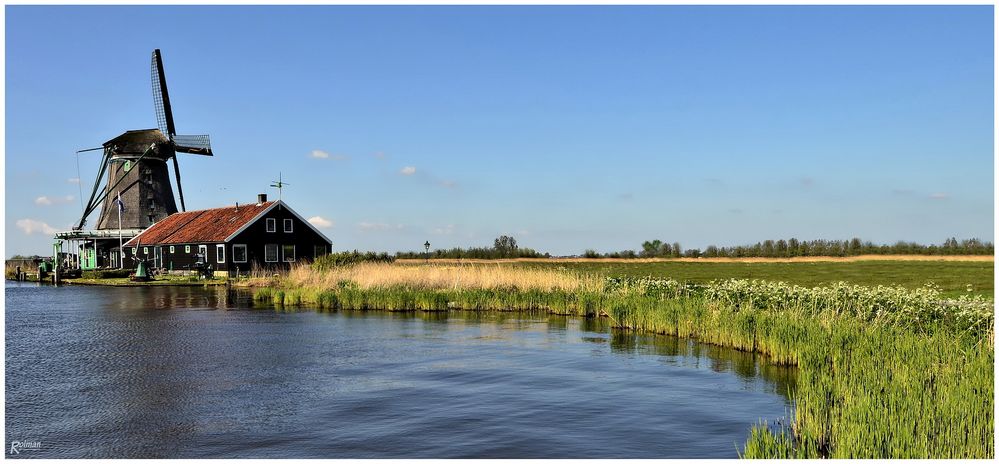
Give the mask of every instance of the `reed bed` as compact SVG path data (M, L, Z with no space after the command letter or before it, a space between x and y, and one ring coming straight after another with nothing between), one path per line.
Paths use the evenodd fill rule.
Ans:
M603 279L565 272L484 266L360 264L321 272L299 267L280 279L280 286L257 289L255 299L280 305L305 305L334 310L445 311L451 309L516 311L535 310L578 316L607 315L617 329L665 334L758 353L773 363L798 367L794 415L785 429L776 429L762 424L753 428L741 455L751 458L993 458L994 304L980 296L946 299L932 286L914 290L891 287L863 287L840 284L819 288L804 288L781 283L739 280L716 281L705 285L689 285L668 279Z
M361 263L353 265L336 267L318 272L305 265L297 265L281 278L280 285L291 287L318 288L341 288L348 285L364 290L392 288L404 288L414 290L477 290L599 292L604 288L603 279L593 276L566 272L555 269L539 269L515 268L499 265L467 265L453 264L418 266L397 265L389 263ZM269 285L273 283L273 275L254 275L249 279L251 285Z

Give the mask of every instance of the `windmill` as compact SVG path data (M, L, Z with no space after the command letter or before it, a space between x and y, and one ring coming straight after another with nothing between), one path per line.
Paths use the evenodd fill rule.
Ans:
M121 227L128 229L143 229L173 213L178 211L170 182L167 161L172 159L179 197L182 210L186 210L181 183L177 153L212 156L209 135L177 135L175 128L160 50L156 49L152 52L151 69L152 93L158 129L130 130L104 143L101 166L87 205L75 230L83 229L88 216L103 204L97 224L96 230L119 229L118 206L108 199L120 197L124 207ZM104 189L100 188L105 177Z

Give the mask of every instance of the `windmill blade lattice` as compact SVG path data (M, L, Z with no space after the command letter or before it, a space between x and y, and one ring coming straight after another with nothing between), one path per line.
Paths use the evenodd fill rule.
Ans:
M163 68L162 60L159 49L155 49L152 54L151 67L151 76L154 107L158 127L163 134L172 139L176 132Z
M177 135L173 138L175 145L175 151L185 153L212 156L211 144L209 135Z

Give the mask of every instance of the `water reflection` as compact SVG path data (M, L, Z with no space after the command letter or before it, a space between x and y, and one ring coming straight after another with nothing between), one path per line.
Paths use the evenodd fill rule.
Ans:
M797 377L797 370L791 367L777 365L767 362L765 358L758 354L714 345L700 343L695 340L666 335L657 335L639 334L629 331L613 330L610 337L610 345L612 350L619 353L655 355L664 357L663 362L676 365L695 367L701 367L702 362L708 362L710 369L716 372L731 372L744 379L762 378L773 384L773 391L788 399L793 398Z
M344 457L473 457L532 458L733 457L754 423L786 414L795 371L769 365L753 355L675 338L612 331L606 318L575 318L541 313L332 311L254 306L250 292L219 287L85 288L7 288L6 439L41 440L47 447L32 457Z

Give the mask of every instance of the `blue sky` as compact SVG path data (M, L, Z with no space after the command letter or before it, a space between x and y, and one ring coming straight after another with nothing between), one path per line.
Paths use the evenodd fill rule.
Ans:
M253 201L282 171L285 200L304 217L317 217L336 249L413 250L429 239L435 248L490 245L499 234L513 234L521 245L556 254L638 249L642 241L657 238L691 247L746 244L769 238L903 240L937 244L949 236L993 238L993 15L991 6L935 7L678 7L364 7L6 6L6 255L50 252L51 229L66 229L80 216L80 185L87 196L98 166L97 152L81 156L79 176L73 151L98 145L126 130L156 127L148 82L151 49L161 48L179 134L211 134L216 157L181 156L181 171L188 210Z

